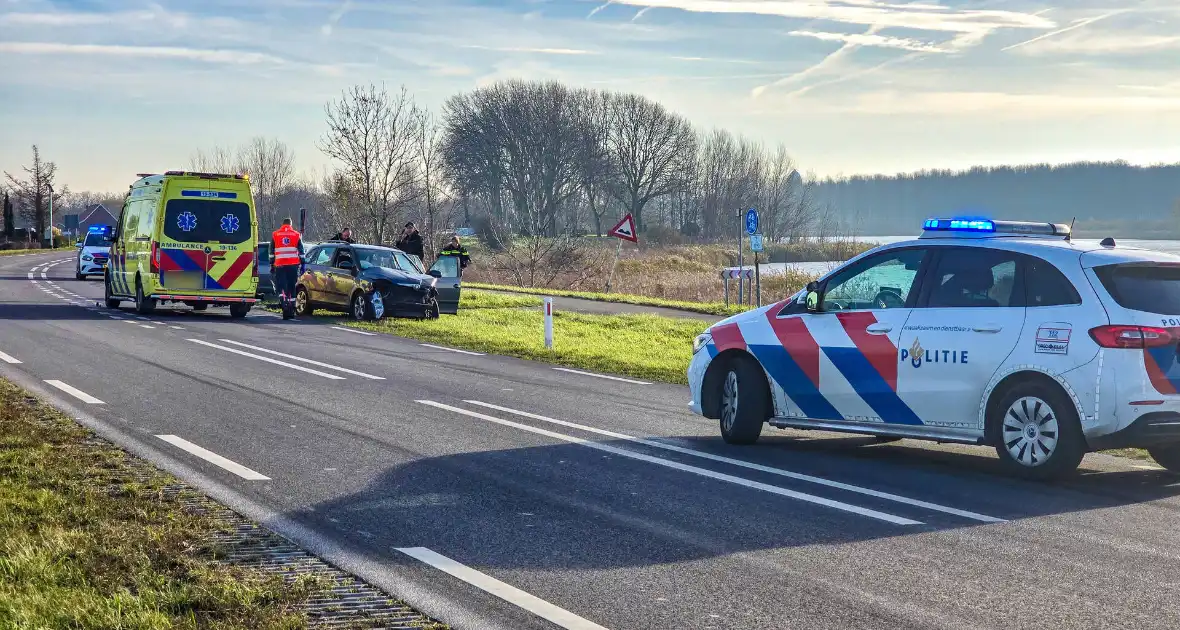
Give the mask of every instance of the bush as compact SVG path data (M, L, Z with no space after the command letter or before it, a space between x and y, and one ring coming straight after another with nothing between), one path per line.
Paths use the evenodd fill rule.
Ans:
M657 225L648 227L641 237L648 243L654 245L682 245L685 241L685 237L678 231L670 227Z

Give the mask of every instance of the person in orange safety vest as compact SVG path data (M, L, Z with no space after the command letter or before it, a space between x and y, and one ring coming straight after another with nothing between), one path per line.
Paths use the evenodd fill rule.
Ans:
M304 250L301 234L292 227L292 218L285 218L281 227L272 233L272 278L284 312L284 318L288 317L288 311L294 299L299 272L303 262Z

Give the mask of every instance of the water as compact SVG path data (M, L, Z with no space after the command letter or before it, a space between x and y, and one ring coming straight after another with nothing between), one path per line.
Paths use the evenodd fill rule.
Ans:
M759 264L759 274L772 275L784 273L788 268L811 275L822 275L840 265L843 261L826 261L824 262L775 263ZM1118 246L1148 249L1173 254L1180 255L1180 240L1128 239L1116 239ZM881 244L894 243L914 239L916 236L871 236L857 237L857 240ZM1074 239L1078 242L1090 242L1097 243L1099 239ZM746 269L753 269L753 265L745 265Z

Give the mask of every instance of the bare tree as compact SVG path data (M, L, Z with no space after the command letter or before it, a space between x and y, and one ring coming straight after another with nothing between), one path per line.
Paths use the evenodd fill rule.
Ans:
M609 201L612 196L612 188L618 180L618 173L608 148L607 141L610 131L608 110L611 98L605 93L588 93L585 97L587 101L582 108L578 127L579 137L578 170L581 192L593 217L595 233L602 237L604 228L602 220L609 207Z
M447 186L444 140L445 129L429 111L421 110L420 115L417 149L421 172L423 218L421 231L424 241L424 253L428 261L434 259L437 242L436 234L440 224L442 208L452 200L451 189Z
M236 150L224 147L217 146L207 150L198 149L190 157L190 167L195 171L201 172L231 174L241 170L241 164Z
M276 138L268 138L259 136L252 139L238 149L237 160L241 171L248 175L258 212L261 226L267 229L277 228L280 220L278 216L277 199L293 182L295 178L294 155L291 149L284 143Z
M22 167L28 177L24 179L17 178L6 171L5 175L13 192L17 199L20 215L28 222L34 225L38 239L42 238L48 224L48 208L51 198L54 205L58 204L69 195L68 186L62 186L59 190L55 184L57 169L56 163L42 161L38 147L33 145L33 163L31 167L27 166Z
M326 104L328 130L319 143L320 149L327 155L340 163L363 203L363 209L370 237L377 243L384 242L390 224L404 207L415 200L422 191L419 185L420 171L416 149L421 121L416 106L404 87L395 95L391 95L384 87L370 86L355 86L345 91L339 100Z
M691 125L684 117L669 111L660 104L637 94L623 94L610 97L608 145L621 179L615 193L635 218L638 230L644 230L643 210L650 200L670 194L686 185L697 144L696 134Z

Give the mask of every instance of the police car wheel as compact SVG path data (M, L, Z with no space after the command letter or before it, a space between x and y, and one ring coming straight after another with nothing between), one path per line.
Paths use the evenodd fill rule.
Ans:
M992 409L990 419L997 452L1002 463L1011 471L1023 476L1036 479L1060 478L1075 471L1085 454L1085 442L1074 405L1060 388L1043 383L1031 382L1019 384L1009 389Z
M719 382L720 390L718 397L721 434L725 442L732 444L751 444L757 441L765 422L770 416L771 405L769 388L761 368L754 360L744 357L737 357L730 360L721 368L726 371Z
M1169 444L1157 446L1148 447L1147 451L1158 464L1171 472L1180 473L1180 444Z

